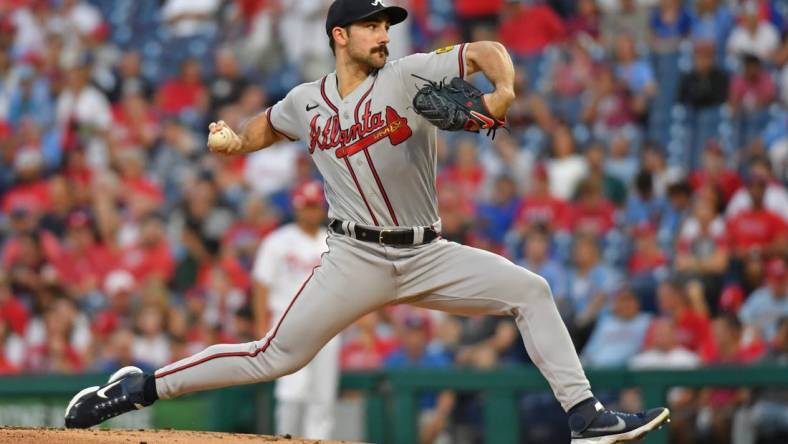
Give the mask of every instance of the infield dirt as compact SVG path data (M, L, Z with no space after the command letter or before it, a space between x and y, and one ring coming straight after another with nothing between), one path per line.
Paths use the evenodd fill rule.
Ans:
M0 444L79 444L83 443L96 444L196 444L226 444L230 443L253 444L271 444L275 443L300 444L352 444L346 441L321 441L294 439L279 437L257 435L171 430L159 430L97 429L79 430L69 429L2 427L0 431Z

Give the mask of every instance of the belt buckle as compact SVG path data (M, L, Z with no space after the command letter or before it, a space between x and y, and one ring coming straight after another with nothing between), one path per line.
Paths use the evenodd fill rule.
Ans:
M383 242L383 236L385 232L393 232L394 230L387 229L383 229L379 231L379 245L384 246L386 245Z

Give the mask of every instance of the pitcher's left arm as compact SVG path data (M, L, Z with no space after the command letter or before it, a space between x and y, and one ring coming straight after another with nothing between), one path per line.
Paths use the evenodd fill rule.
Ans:
M497 118L503 120L508 110L515 98L514 87L515 74L513 62L507 50L501 43L492 41L480 41L467 44L465 56L466 71L468 75L481 71L496 89L491 93L485 94L485 101L491 113Z

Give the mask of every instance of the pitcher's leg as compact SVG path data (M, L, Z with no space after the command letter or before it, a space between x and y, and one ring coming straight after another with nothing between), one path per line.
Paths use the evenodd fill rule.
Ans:
M214 345L197 354L157 370L155 374L158 398L169 399L187 393L217 388L272 380L295 371L304 366L330 339L360 316L389 302L394 293L391 267L382 267L377 256L364 256L364 252L347 246L347 240L330 237L328 242L330 251L292 300L290 305L270 332L263 339L247 343Z
M417 299L414 305L465 315L485 314L514 316L519 330L531 359L548 381L556 397L565 410L592 396L589 383L585 375L568 332L559 314L550 289L545 279L497 255L482 250L443 241L431 251L426 251L417 260L409 261L402 273L411 273L419 270L420 276L404 279L401 296L406 298L424 295Z

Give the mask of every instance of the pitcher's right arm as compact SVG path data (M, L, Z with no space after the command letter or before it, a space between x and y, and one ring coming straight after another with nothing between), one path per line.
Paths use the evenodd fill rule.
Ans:
M248 153L266 148L277 142L281 141L285 137L275 131L269 121L266 112L262 112L247 121L243 126L239 134L232 130L224 121L212 122L209 126L209 134L208 148L213 152L223 154L243 154ZM211 139L210 135L220 131L224 128L228 128L230 134L227 140L219 139L220 142Z

